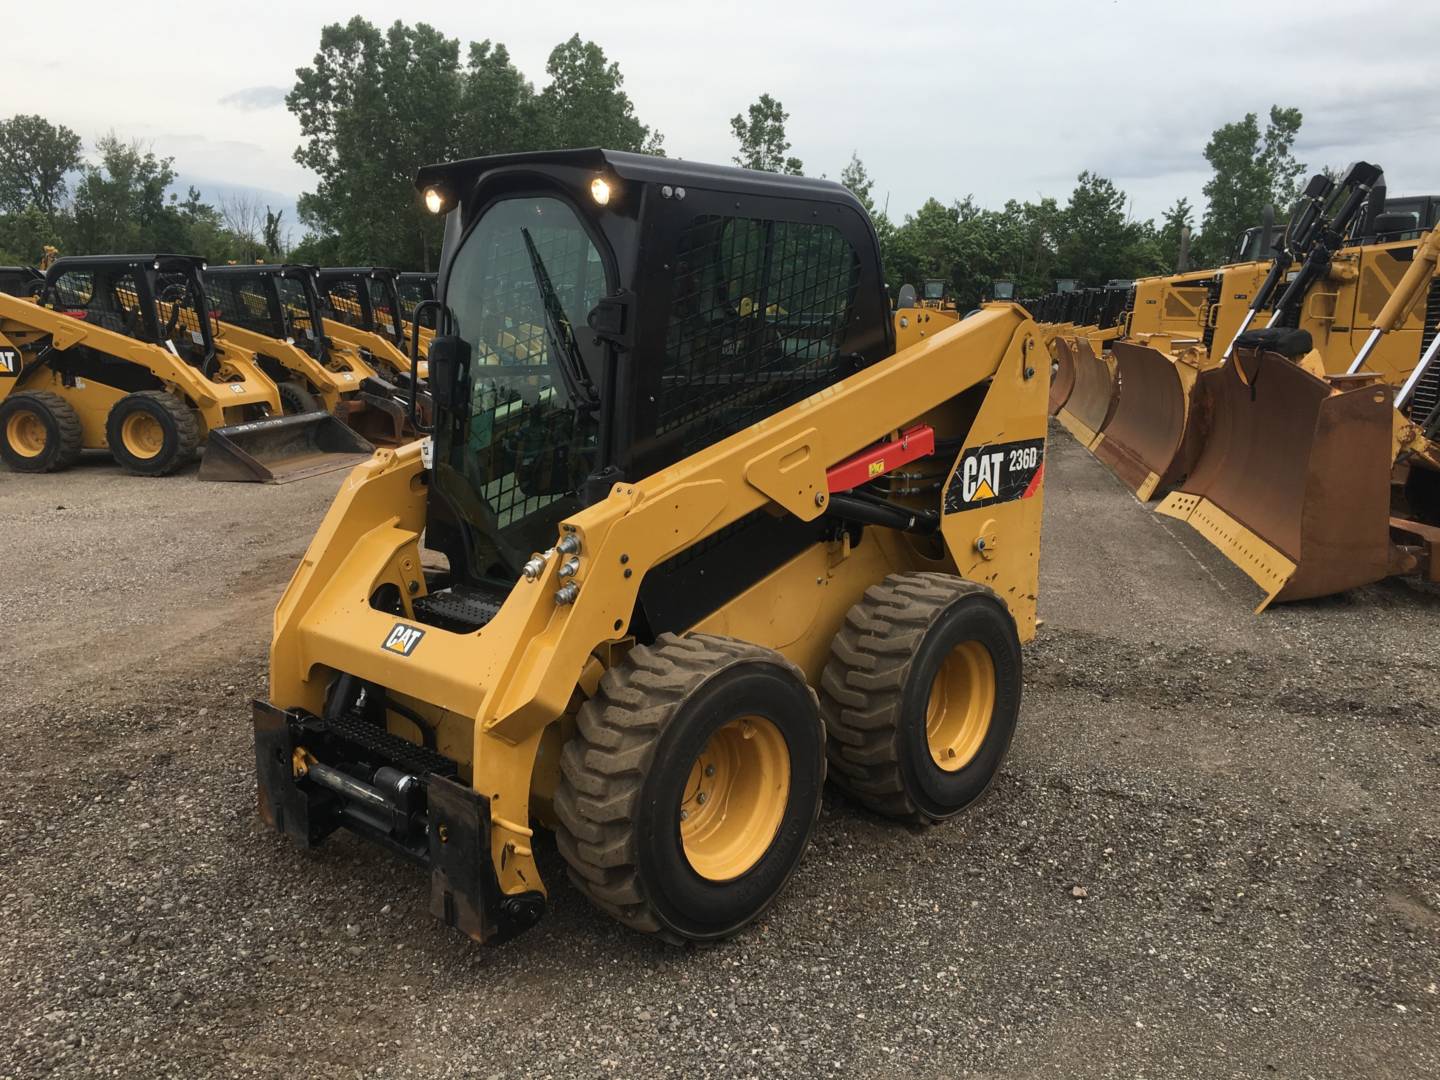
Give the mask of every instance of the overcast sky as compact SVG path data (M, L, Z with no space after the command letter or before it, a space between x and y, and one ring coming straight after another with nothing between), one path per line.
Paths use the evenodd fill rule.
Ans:
M598 42L620 66L640 119L662 131L669 155L727 163L735 151L727 120L764 91L779 98L790 113L789 136L808 173L835 176L857 149L876 181L875 197L897 220L932 195L946 201L972 193L983 206L1051 194L1063 200L1083 168L1109 176L1129 193L1137 217L1156 217L1180 194L1198 204L1207 169L1202 150L1215 126L1276 103L1300 107L1305 115L1296 157L1314 167L1365 158L1385 167L1391 194L1440 192L1436 147L1440 116L1440 3L1310 0L1303 4L1213 0L1199 6L1151 0L1011 0L1001 3L709 2L610 0L445 4L247 0L240 4L184 5L73 0L61 5L6 2L7 53L25 76L6 79L0 115L31 111L73 128L90 144L107 130L148 141L211 200L236 187L288 205L312 180L291 156L300 136L282 98L317 49L320 26L359 13L378 23L426 21L461 41L498 39L538 88L549 49L575 31Z

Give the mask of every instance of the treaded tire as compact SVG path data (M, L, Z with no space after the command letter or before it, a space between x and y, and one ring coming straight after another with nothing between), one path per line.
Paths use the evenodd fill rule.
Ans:
M827 729L830 778L843 790L877 813L917 823L937 822L960 813L985 793L1006 757L1018 717L1022 685L1022 657L1013 620L1000 598L985 586L941 573L901 573L867 589L862 600L851 608L834 640L821 681L819 700ZM976 641L989 655L994 674L994 698L988 725L972 757L955 771L944 770L932 757L927 734L927 706L936 674L955 648Z
M64 398L50 391L31 391L13 395L0 404L0 457L13 471L33 473L53 472L68 468L78 460L82 451L82 431L79 417L73 408ZM9 430L12 419L26 412L40 422L46 432L44 446L38 455L21 454L10 442Z
M107 418L106 431L109 448L116 461L128 471L138 475L159 476L171 473L193 459L199 444L200 435L199 424L195 414L184 402L166 391L141 391L127 395L113 406ZM137 412L146 414L158 423L163 433L163 444L152 457L138 456L127 449L122 433L126 419Z
M291 380L284 380L276 383L281 409L281 414L285 416L324 411L323 403L305 387Z
M720 636L663 634L653 646L638 646L603 676L597 693L579 709L576 734L564 748L555 805L560 824L556 840L573 882L598 907L634 930L655 934L672 943L718 940L734 933L765 910L783 890L802 859L819 813L825 772L824 732L814 695L798 669L774 650ZM743 716L763 716L783 735L789 758L789 791L774 837L748 870L727 881L708 880L695 871L684 852L679 814L693 763L721 727Z

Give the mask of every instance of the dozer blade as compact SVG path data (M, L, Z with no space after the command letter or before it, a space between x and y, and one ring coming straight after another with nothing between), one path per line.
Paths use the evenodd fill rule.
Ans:
M1147 500L1185 480L1198 448L1189 425L1193 387L1170 356L1155 347L1118 340L1111 345L1120 390L1111 416L1091 448L1141 500Z
M370 443L329 413L313 412L240 424L211 430L198 473L201 480L276 483L283 483L354 466L370 457L374 449Z
M1158 512L1186 521L1266 591L1257 613L1273 602L1329 595L1385 578L1391 569L1389 528L1394 389L1378 383L1340 391L1275 353L1237 354L1229 363L1198 375L1197 393L1208 413L1208 433L1188 481L1158 506Z
M1074 366L1074 386L1064 406L1058 413L1058 418L1078 441L1089 449L1110 417L1115 404L1117 387L1111 366L1095 354L1088 340L1076 339L1072 346Z
M1049 393L1049 415L1055 416L1066 403L1073 390L1075 382L1075 363L1070 339L1058 336L1054 339L1055 359Z

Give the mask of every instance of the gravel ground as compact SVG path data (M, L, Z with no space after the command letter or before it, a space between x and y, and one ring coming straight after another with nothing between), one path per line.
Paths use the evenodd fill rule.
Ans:
M1440 666L1429 644L1440 594L1400 582L1251 617L1254 589L1182 526L1150 514L1058 428L1051 447L1042 574L1043 631L1027 652L1026 699L1015 747L989 799L960 822L927 831L901 829L829 794L813 850L773 913L732 942L701 950L667 950L593 913L565 881L552 845L540 847L554 906L539 928L500 948L479 948L429 920L422 873L345 836L308 855L262 830L255 815L247 700L263 690L270 609L339 482L338 475L275 488L127 478L102 461L42 479L0 473L0 548L8 553L0 768L12 794L0 816L0 1076L731 1076L1440 1077Z

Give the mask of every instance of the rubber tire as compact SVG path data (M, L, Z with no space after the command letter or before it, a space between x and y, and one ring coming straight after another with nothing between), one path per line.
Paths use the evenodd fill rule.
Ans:
M130 473L146 476L158 476L170 474L194 458L200 439L199 424L193 411L182 401L166 391L142 391L128 394L113 406L107 418L106 429L109 448L116 461ZM121 435L122 422L131 413L138 410L146 412L159 422L166 435L160 453L149 459L137 458L126 450Z
M1002 764L1014 734L1022 696L1023 662L1014 620L993 590L951 575L936 573L891 574L849 610L821 678L820 703L827 730L831 781L877 813L916 823L938 822L962 812L986 792ZM972 639L984 645L993 661L996 679L995 705L985 737L971 761L952 773L940 768L931 757L926 734L926 707L935 673L952 648Z
M64 398L50 391L33 391L13 395L0 404L0 458L12 471L30 473L54 472L70 467L79 459L83 448L81 423L74 409ZM29 412L36 416L46 428L46 442L44 450L36 457L24 456L14 451L5 435L10 418L20 412Z
M285 416L324 411L323 403L305 387L291 380L284 380L276 383L281 409L281 414Z
M719 636L663 634L653 646L638 646L603 676L597 693L579 709L576 734L564 747L555 807L560 823L556 838L574 884L598 907L631 928L672 942L712 941L731 936L773 904L797 869L818 819L825 773L824 731L815 695L798 669L774 650ZM790 795L774 841L753 867L732 881L716 882L699 877L686 859L679 831L678 809L692 764L716 728L746 713L766 716L785 738L790 757Z

